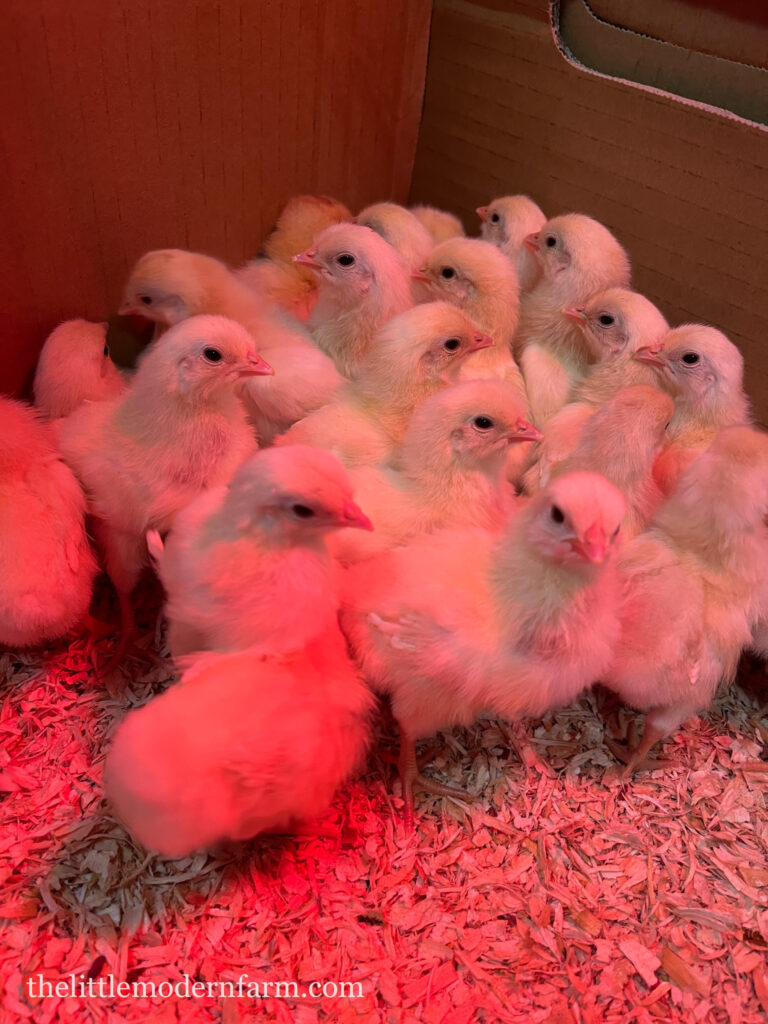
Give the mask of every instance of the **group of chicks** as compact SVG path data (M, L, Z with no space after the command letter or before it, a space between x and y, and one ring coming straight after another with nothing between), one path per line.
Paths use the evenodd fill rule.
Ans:
M150 251L133 268L119 313L154 321L155 337L131 375L120 373L110 360L105 325L70 320L53 331L41 353L34 384L36 408L0 398L0 643L13 647L43 643L77 628L100 629L88 612L97 564L85 523L120 599L121 637L106 673L124 658L136 636L130 595L150 559L165 586L168 643L182 679L119 724L105 765L105 790L128 829L147 847L175 857L219 840L281 830L324 811L340 784L360 767L369 746L375 692L388 695L400 730L400 771L406 820L412 821L414 787L446 795L464 795L419 774L414 741L487 712L512 719L544 715L598 681L647 715L642 742L629 756L628 771L642 765L652 745L710 703L720 680L732 681L742 649L768 654L768 436L751 426L740 352L719 330L694 323L670 329L657 307L630 288L630 259L609 229L574 212L549 219L527 196L506 196L478 209L482 237L468 238L456 217L434 209L378 203L354 217L336 200L301 195L288 203L258 259L235 271L209 256L178 250Z

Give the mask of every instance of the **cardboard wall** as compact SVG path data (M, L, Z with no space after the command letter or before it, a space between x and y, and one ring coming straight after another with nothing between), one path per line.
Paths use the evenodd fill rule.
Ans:
M63 318L103 319L115 309L129 266L146 249L176 246L202 250L237 263L254 254L284 202L292 195L309 191L335 195L354 209L387 196L404 201L408 192L422 100L431 2L422 0L238 0L5 0L0 11L0 93L3 97L4 136L0 214L0 345L6 356L0 364L0 391L16 393L28 378L45 335Z
M450 0L435 0L425 100L410 201L430 201L460 214L470 234L479 228L474 208L503 193L528 192L550 215L575 209L599 218L614 231L633 257L633 285L658 304L672 324L688 321L709 322L725 331L745 354L747 387L759 420L768 425L768 175L768 131L747 121L652 89L597 74L567 58L556 44L545 0L490 0L487 4Z

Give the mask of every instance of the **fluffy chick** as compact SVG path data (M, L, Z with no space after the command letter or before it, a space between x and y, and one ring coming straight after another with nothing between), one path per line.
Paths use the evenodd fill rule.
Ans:
M56 327L46 340L40 353L35 373L33 388L35 405L43 416L53 419L67 416L85 402L113 398L124 390L126 382L110 358L107 342L107 323L91 323L85 320L69 320Z
M347 377L353 377L369 349L377 331L392 318L413 305L408 270L398 252L376 232L360 225L341 224L330 227L320 234L312 248L295 256L296 262L311 269L319 279L319 296L307 324L318 346L333 359L340 373Z
M654 369L634 359L634 353L642 346L657 342L669 329L665 319L655 306L640 294L623 288L611 288L597 293L581 308L566 308L561 312L580 328L596 362L587 369L587 376L571 395L571 400L548 420L542 444L537 446L532 463L524 478L526 491L532 492L547 483L553 466L564 462L573 451L586 421L593 412L624 388L636 385L659 386Z
M342 623L365 677L377 688L390 694L401 732L401 773L407 816L410 812L414 780L430 791L445 791L417 775L413 740L454 724L468 724L486 709L505 717L537 715L568 701L598 678L610 660L619 625L615 613L614 573L608 564L624 513L624 499L612 484L596 474L575 473L562 476L520 508L500 537L481 530L440 531L350 569Z
M204 490L227 481L242 461L255 451L256 442L237 393L245 378L271 372L269 366L253 352L251 336L239 325L221 316L193 317L173 327L145 352L129 389L117 399L85 405L60 423L58 441L65 459L83 484L105 560L105 567L120 596L124 638L131 635L133 624L129 595L137 581L146 557L145 533L148 529L169 530L177 513Z
M317 281L311 271L293 261L293 255L312 246L316 236L332 224L352 221L352 215L345 205L328 196L300 195L290 199L282 211L273 230L262 245L263 257L250 262L234 273L238 279L303 322L307 320L318 294Z
M383 202L370 205L360 212L355 219L355 223L372 229L393 246L401 256L408 270L413 271L419 269L425 262L434 244L431 233L411 211L395 203Z
M170 690L129 715L118 727L105 763L105 793L133 836L147 848L169 857L180 857L221 840L244 840L265 831L291 831L299 822L319 816L328 808L337 788L361 767L369 744L373 697L357 675L347 655L336 626L336 636L285 659L267 658L255 651L207 655L196 662Z
M476 211L482 222L481 236L498 247L515 263L521 292L530 290L539 278L541 270L538 262L524 243L526 237L539 231L546 224L547 217L534 201L524 195L512 195L494 199L489 205L478 207Z
M351 473L356 497L364 505L374 524L374 533L362 535L345 529L330 539L330 550L348 565L404 543L418 534L446 527L472 526L498 531L506 522L516 503L514 492L506 477L507 450L519 442L536 441L542 436L525 419L525 407L514 389L502 381L483 380L458 383L426 399L414 412L397 458L397 466L361 467Z
M641 294L628 289L616 287L597 292L581 308L567 307L562 311L581 331L595 361L588 367L585 379L577 387L572 396L572 400L598 407L623 388L635 385L660 386L654 369L634 359L634 353L643 346L655 346L669 330L669 325L657 307Z
M97 565L85 533L85 499L79 484L56 450L50 426L44 424L30 407L0 396L0 616L0 644L15 648L33 645L63 636L87 616Z
M339 600L337 568L327 549L328 534L343 527L370 530L372 525L352 500L352 487L344 469L330 453L303 446L288 446L260 451L241 466L228 485L207 491L178 515L164 546L156 532L147 539L167 594L168 643L174 658L202 650L239 650L256 647L273 655L301 649L312 637L335 628Z
M139 260L130 277L120 312L140 314L165 326L173 325L193 315L217 314L238 322L250 332L259 351L274 369L274 376L254 377L243 390L243 397L258 435L265 444L298 420L330 401L339 390L343 382L332 361L317 348L308 332L299 324L268 305L238 280L222 262L206 255L180 250L158 250L146 254Z
M645 525L661 503L663 495L653 476L654 463L666 441L666 429L674 413L674 402L670 396L652 387L638 385L623 389L596 411L584 424L571 454L561 462L550 467L550 478L576 470L587 470L602 474L622 492L626 503L626 514L622 524L624 537L634 537Z
M462 311L447 303L429 303L413 307L391 320L380 329L359 368L355 381L348 385L339 399L293 426L277 443L301 443L330 449L349 466L371 465L386 459L404 436L414 408L430 395L454 382L468 356L473 359L494 342L475 328Z
M433 244L438 244L451 238L465 235L464 226L458 217L446 211L440 210L430 206L418 205L410 208L412 212L429 231L432 236Z
M673 496L660 509L648 530L627 544L617 563L624 590L621 611L622 632L613 662L601 680L631 706L648 712L642 742L629 760L628 772L637 767L655 742L672 733L686 719L709 705L721 680L733 681L741 649L749 646L761 610L756 596L768 573L768 542L764 520L768 510L768 435L738 425L720 431L708 449L687 467Z
M631 269L626 253L608 229L593 219L580 214L568 214L549 220L537 234L526 236L525 243L534 255L541 269L541 276L535 287L523 296L516 344L521 351L520 364L528 391L533 420L540 428L566 403L572 390L585 375L594 356L579 327L561 313L563 309L580 307L597 291L615 286L627 287Z
M492 244L478 239L454 238L435 247L423 269L416 275L432 298L446 300L461 308L480 328L494 338L496 345L464 368L462 379L489 377L505 380L525 396L525 390L520 373L511 352L511 344L517 323L519 300L517 278L513 263Z
M675 398L675 412L668 430L668 446L657 461L655 474L664 493L671 494L684 470L698 454L708 446L720 430L728 426L748 423L750 419L749 402L743 388L743 359L739 351L722 332L706 325L686 324L671 330L657 344L636 350L634 358L642 364L651 366L656 370L658 383Z

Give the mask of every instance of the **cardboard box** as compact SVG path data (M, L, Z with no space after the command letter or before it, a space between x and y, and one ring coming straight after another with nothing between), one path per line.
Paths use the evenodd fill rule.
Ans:
M0 15L0 80L4 100L4 165L0 202L0 344L5 355L0 368L0 391L16 393L28 382L45 335L61 320L78 316L101 321L116 309L129 268L144 250L162 247L191 247L237 263L253 256L288 197L307 191L337 195L354 209L387 195L404 202L408 194L422 99L431 5L429 0L393 0L384 6L374 0L195 0L76 0L5 0Z

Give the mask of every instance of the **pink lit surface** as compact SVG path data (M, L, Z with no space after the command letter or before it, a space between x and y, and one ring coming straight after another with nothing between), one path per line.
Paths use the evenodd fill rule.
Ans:
M164 687L162 667L96 683L82 640L41 654L0 654L2 689L0 779L4 793L0 839L2 1020L48 1022L145 1021L421 1022L455 1024L485 1021L534 1022L764 1021L768 1008L765 960L768 937L768 897L765 732L754 702L738 687L664 745L670 767L622 783L603 738L621 742L635 717L599 693L523 730L488 720L423 745L429 774L477 794L469 809L432 797L418 797L416 832L404 833L400 817L394 728L384 715L366 774L340 791L325 818L307 825L300 836L263 838L169 862L134 846L102 800L99 775L110 733L127 709L146 701ZM360 997L187 998L35 997L41 976L52 982L88 973L106 994L117 981L207 981L295 982L301 994L314 982L360 982ZM156 627L154 606L141 620L147 641ZM521 748L529 767L522 766L515 747L526 734L531 742Z

